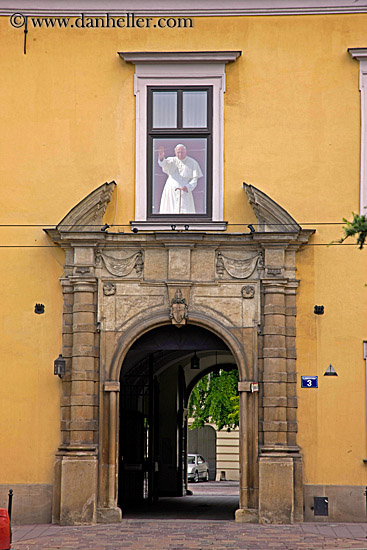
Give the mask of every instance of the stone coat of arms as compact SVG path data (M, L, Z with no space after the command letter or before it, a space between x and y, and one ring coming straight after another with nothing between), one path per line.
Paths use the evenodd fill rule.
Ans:
M175 295L171 302L170 311L170 318L173 324L179 327L185 324L188 317L188 306L186 301L183 297L181 289L177 288Z

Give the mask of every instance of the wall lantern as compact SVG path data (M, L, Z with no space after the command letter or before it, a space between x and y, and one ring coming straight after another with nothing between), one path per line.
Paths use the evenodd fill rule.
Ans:
M324 376L338 376L337 373L331 363L328 367L324 374Z
M191 359L191 368L192 370L196 370L200 369L200 358L197 356L196 351L195 352Z
M314 308L314 314L319 315L323 315L324 313L324 306L322 305L318 306L320 305L315 305Z
M365 339L363 342L363 357L366 361L367 359L367 342Z
M54 375L58 375L61 379L65 374L66 370L66 362L64 358L63 358L61 354L59 354L59 356L54 362Z

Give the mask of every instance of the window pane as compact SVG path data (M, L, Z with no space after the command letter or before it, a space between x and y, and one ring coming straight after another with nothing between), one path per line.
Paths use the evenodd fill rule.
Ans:
M180 143L178 138L154 138L153 143L153 165L152 214L206 214L207 177L207 138L186 138Z
M183 91L183 127L188 128L202 128L207 127L207 91Z
M153 128L177 128L177 92L173 91L163 91L161 92L153 92Z

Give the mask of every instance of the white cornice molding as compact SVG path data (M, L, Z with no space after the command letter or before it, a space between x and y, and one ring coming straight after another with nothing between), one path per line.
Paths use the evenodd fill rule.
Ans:
M367 48L349 48L348 51L352 58L355 58L360 61L365 60L367 60Z
M355 59L359 61L359 91L366 87L367 64L367 48L349 48L348 53Z
M151 16L184 16L188 17L209 16L247 16L270 15L301 15L367 13L367 0L226 0L225 6L222 0L185 0L184 6L175 0L157 0L154 4L149 0L134 0L133 4L130 0L104 0L102 9L100 0L5 0L0 7L0 15L10 15L14 13L21 13L25 15L52 15L63 14L71 16L86 13L90 15L116 14L121 15L128 13Z
M156 64L161 63L225 63L234 61L241 55L241 51L189 51L187 52L118 52L120 56L125 62L129 62L134 64L145 63L143 64L152 63Z

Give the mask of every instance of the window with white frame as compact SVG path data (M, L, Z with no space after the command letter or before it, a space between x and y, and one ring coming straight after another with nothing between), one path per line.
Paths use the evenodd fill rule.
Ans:
M175 220L194 221L200 218L211 220L212 206L212 86L207 87L148 87L147 168L147 219L152 220L166 219Z
M367 48L350 48L348 51L353 58L359 60L359 88L361 96L361 144L360 177L360 215L367 215Z
M131 224L138 229L170 229L173 224L177 227L208 230L212 229L221 230L226 227L223 217L223 157L225 70L226 63L237 59L241 52L124 52L119 54L124 60L136 64L134 90L136 97L136 144L135 219Z

